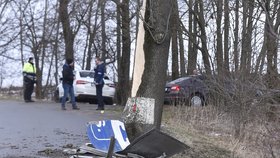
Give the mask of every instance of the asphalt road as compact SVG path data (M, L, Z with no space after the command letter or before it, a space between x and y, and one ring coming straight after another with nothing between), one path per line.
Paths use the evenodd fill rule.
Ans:
M70 103L66 106L67 110L62 112L60 104L48 101L42 101L31 103L27 103L20 101L14 101L0 100L0 157L39 157L38 152L48 149L56 149L63 150L64 146L71 145L78 147L89 142L86 133L86 126L87 122L92 121L115 119L120 119L120 110L116 110L118 107L109 105L104 107L106 108L105 113L100 113L100 111L96 111L97 105L91 104L77 103L81 110L72 110Z

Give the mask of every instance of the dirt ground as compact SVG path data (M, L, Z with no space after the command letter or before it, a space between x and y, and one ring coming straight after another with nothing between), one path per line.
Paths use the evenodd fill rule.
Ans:
M53 157L60 158L69 157L62 152L64 149L77 148L82 145L89 142L86 132L86 124L91 121L107 120L116 119L120 120L120 110L115 106L105 106L106 109L104 113L100 113L100 111L96 111L97 105L91 104L79 103L80 110L72 110L71 105L68 103L66 111L62 111L60 105L56 103L47 101L37 101L33 103L27 103L20 101L0 100L0 142L0 157L5 158L13 158L22 157L26 158L30 157L34 158Z

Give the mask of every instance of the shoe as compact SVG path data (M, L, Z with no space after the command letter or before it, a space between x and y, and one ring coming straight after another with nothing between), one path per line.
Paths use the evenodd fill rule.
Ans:
M98 108L95 110L104 110L104 108Z
M60 108L63 110L68 110L64 107Z
M26 103L31 102L36 102L33 100L25 100Z
M80 110L80 108L76 107L71 108L74 110Z

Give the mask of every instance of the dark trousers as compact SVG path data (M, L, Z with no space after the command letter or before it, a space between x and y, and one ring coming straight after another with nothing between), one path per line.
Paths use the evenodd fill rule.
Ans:
M102 85L96 85L96 92L98 103L98 108L100 109L104 109L104 103L102 93L102 91L104 84L100 84Z
M26 101L30 101L31 100L31 96L33 92L34 88L34 83L32 82L24 82L24 100Z

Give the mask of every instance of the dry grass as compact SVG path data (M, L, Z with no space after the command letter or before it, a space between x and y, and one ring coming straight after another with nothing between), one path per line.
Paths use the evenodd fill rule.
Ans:
M23 96L22 92L24 91L21 89L1 89L0 95L0 99L5 99L3 100L8 99L18 100L23 99L22 95Z
M183 107L165 106L163 120L164 129L173 136L191 147L191 149L180 155L173 156L176 158L182 157L187 158L201 158L205 157L210 158L226 158L230 157L253 158L273 158L280 157L279 149L280 147L280 129L279 125L280 121L279 117L280 115L279 111L280 111L279 105L269 105L274 107L273 116L273 122L271 119L272 113L268 117L269 108L265 109L258 107L254 107L255 109L250 112L246 118L245 124L241 122L240 137L234 137L236 128L235 119L230 112L221 107L209 106L200 108L198 107Z

